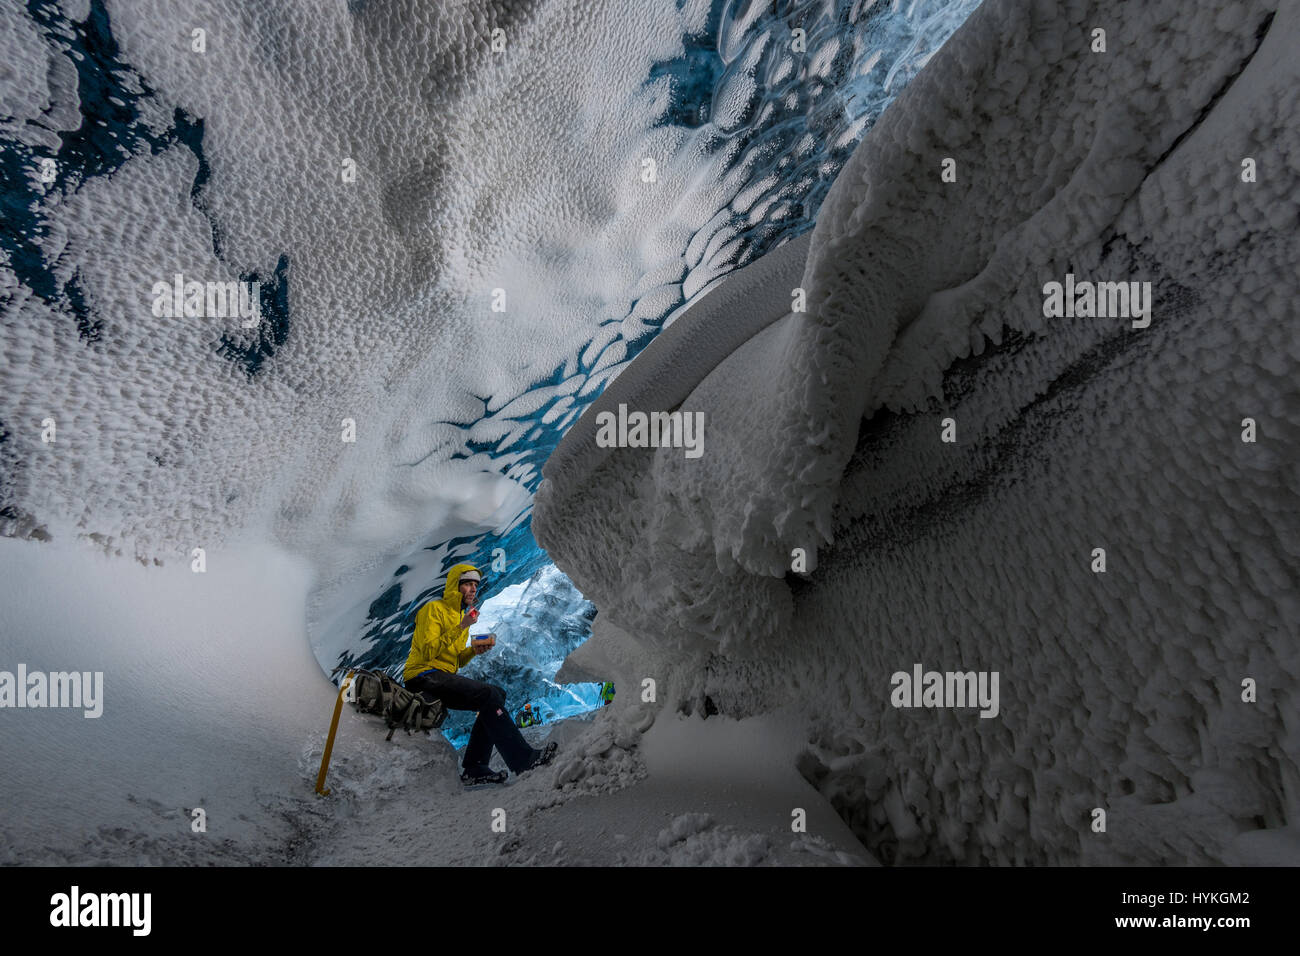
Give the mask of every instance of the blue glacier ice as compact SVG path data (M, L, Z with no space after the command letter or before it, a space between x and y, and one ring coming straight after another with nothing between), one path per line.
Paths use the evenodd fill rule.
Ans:
M501 686L507 690L507 702L513 715L529 702L545 723L579 714L599 706L599 683L556 684L553 679L565 657L589 636L596 607L584 598L555 565L545 565L524 584L513 584L494 594L490 589L480 608L480 617L472 633L495 633L498 641L490 652L476 659L462 672L467 676ZM442 730L457 748L465 745L475 714L463 711L451 711Z

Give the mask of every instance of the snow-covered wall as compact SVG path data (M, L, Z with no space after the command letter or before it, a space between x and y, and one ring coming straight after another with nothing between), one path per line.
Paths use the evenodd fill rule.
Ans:
M734 348L696 359L681 411L705 413L704 456L691 460L678 448L593 451L598 423L588 412L565 440L584 451L547 470L533 513L536 536L619 633L593 639L575 658L621 665L625 681L654 676L672 700L737 716L779 709L808 731L803 770L883 859L1010 862L1300 862L1300 729L1294 720L1300 670L1295 447L1300 435L1296 294L1299 130L1295 4L988 3L973 15L866 136L822 205L800 283L809 303ZM999 672L1000 713L892 707L891 676L920 664L927 670ZM1078 280L1150 282L1151 316L1046 317L1046 283ZM791 290L736 309L790 309Z

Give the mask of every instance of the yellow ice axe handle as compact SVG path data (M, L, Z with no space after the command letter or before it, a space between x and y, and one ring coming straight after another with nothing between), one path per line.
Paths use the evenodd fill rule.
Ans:
M342 709L344 696L352 682L355 672L350 670L340 688L333 714L319 772L316 783L316 794L327 797L331 791L327 789L323 789L332 752L333 745Z

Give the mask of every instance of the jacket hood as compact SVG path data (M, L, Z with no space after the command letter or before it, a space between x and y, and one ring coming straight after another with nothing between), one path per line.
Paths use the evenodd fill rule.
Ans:
M462 599L458 587L461 575L465 572L470 570L481 573L476 566L466 563L461 563L453 566L448 572L442 600L457 610L461 609ZM480 579L480 590L483 583Z

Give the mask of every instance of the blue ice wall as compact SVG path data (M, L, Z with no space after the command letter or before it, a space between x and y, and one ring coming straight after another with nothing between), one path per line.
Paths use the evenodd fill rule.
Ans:
M512 585L495 594L491 592L481 606L480 619L471 631L476 634L495 633L498 641L492 650L476 659L461 672L466 676L505 687L512 717L528 702L545 722L582 713L599 705L599 684L556 684L553 679L565 657L588 637L597 608L582 596L564 574L553 565L546 565L533 574L528 583ZM469 712L452 711L442 729L458 748L465 744L475 715Z

